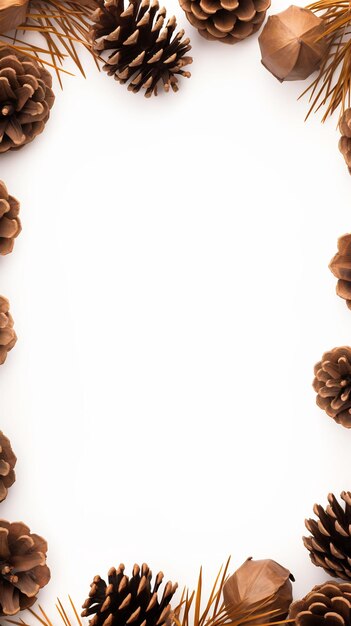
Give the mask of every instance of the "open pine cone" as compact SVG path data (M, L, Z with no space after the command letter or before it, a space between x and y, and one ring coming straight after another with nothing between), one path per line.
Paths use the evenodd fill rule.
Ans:
M83 605L82 617L94 615L90 622L90 626L124 626L131 623L135 626L161 626L168 622L171 610L170 602L178 586L170 582L166 584L161 598L158 597L158 590L164 577L162 572L157 574L153 587L151 585L152 573L147 565L143 564L141 568L135 564L130 579L124 574L125 567L122 563L117 569L113 568L108 572L108 584L98 576L94 578L88 598Z
M321 361L317 363L314 369L315 377L313 383L313 387L317 394L316 401L317 405L321 408L338 423L347 428L351 428L351 347L340 347L332 350L324 354Z
M329 264L329 268L338 280L336 290L337 295L346 300L348 308L351 309L351 234L346 234L338 239L338 251Z
M19 217L18 217L20 206L19 202L13 196L9 195L5 183L0 180L0 255L5 255L13 251L14 241L21 231L21 223Z
M305 526L312 536L303 538L304 545L309 551L311 560L314 565L322 567L329 575L346 580L351 580L351 492L341 492L341 498L345 503L344 509L339 503L333 494L328 494L328 505L325 510L321 505L314 504L313 510L318 519L317 520L311 519L305 520Z
M33 605L36 600L36 596L40 589L46 585L50 578L50 571L46 564L47 543L43 538L30 532L29 528L21 522L11 523L0 519L0 615L14 615L20 611Z
M350 626L351 622L351 583L338 583L333 581L329 581L314 587L310 593L303 599L292 604L290 609L289 618L295 620L296 626Z
M9 301L4 297L0 295L0 365L4 363L7 357L7 353L13 348L17 340L16 334L13 328L14 323L11 315L9 312Z
M35 61L2 45L0 49L0 153L13 149L18 149L30 142L43 131L54 101L54 95L51 88L52 82L50 73Z
M138 0L132 0L125 9L124 0L110 0L106 2L99 0L99 7L94 13L92 18L95 23L91 32L94 49L99 53L106 51L110 52L103 67L107 73L121 83L129 83L128 89L136 93L141 89L145 89L145 96L157 95L158 84L163 84L164 90L178 91L178 82L177 75L189 77L190 73L183 70L184 66L192 62L192 57L186 56L191 48L189 39L183 39L184 31L182 30L175 34L176 19L173 15L164 26L166 11L163 7L160 11L157 0Z
M266 12L270 5L270 0L179 0L181 8L184 10L188 20L199 32L202 36L209 40L219 40L225 43L234 44L246 38L259 30L265 18Z
M11 444L8 438L0 430L0 502L2 502L6 497L8 493L8 489L12 486L15 481L15 473L14 469L17 459L12 449Z
M339 123L339 128L341 135L339 142L339 149L342 154L344 158L350 174L351 174L351 108L349 108L344 111Z

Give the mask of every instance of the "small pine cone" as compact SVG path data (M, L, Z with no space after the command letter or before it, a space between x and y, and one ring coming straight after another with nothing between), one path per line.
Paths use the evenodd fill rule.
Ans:
M321 505L314 504L313 510L318 520L311 519L305 520L305 526L312 536L303 538L304 545L309 551L311 560L314 565L322 567L329 575L346 580L351 580L351 492L341 492L341 498L345 504L344 509L339 503L333 494L328 494L328 504L325 510Z
M348 308L351 309L351 234L346 234L338 239L338 251L329 264L329 268L338 280L336 290L337 295L346 300Z
M351 347L340 347L332 350L324 354L321 361L317 363L314 369L315 377L313 383L313 387L317 394L316 401L317 405L338 423L347 428L351 428Z
M18 217L20 206L19 202L13 196L9 195L4 182L0 180L0 255L5 255L13 251L14 241L21 231L21 223L19 217Z
M4 363L7 357L7 353L13 348L17 340L16 334L13 328L14 324L13 319L9 311L9 301L4 297L0 295L0 365Z
M234 44L246 38L259 30L265 18L266 12L270 5L270 0L179 0L181 8L185 11L186 16L190 23L196 28L203 37L209 40L215 40L230 44Z
M170 602L177 588L177 584L169 582L165 585L162 597L158 598L158 591L163 579L163 572L158 572L153 587L151 585L152 573L147 565L143 564L141 568L135 564L130 579L124 574L125 567L122 563L117 569L111 568L108 574L108 584L98 576L94 578L88 598L83 605L82 617L94 615L90 622L90 626L124 626L128 623L133 623L133 626L160 626L168 624L171 610Z
M16 615L19 611L34 605L38 591L47 584L50 578L50 571L46 564L47 543L42 537L31 533L28 527L21 522L11 523L0 519L0 615Z
M339 123L339 128L341 135L339 142L339 149L343 156L350 173L351 175L351 108L349 108L344 111Z
M0 153L13 149L18 149L30 142L43 131L54 101L54 95L51 88L52 84L52 78L48 71L35 61L2 45L0 49Z
M8 438L0 430L0 503L6 498L8 493L8 489L12 486L16 478L14 469L17 459L12 449L11 444Z
M123 84L128 82L128 89L134 93L138 92L141 88L145 89L145 96L157 95L158 83L163 84L164 89L167 93L171 87L174 91L178 91L178 82L177 75L190 77L190 73L183 70L184 66L192 62L192 58L186 55L191 48L189 39L183 39L184 31L180 31L174 35L177 23L174 16L170 18L164 26L167 11L163 8L159 10L158 0L136 0L132 0L125 9L124 0L110 0L106 2L98 0L99 7L93 14L92 18L95 23L91 31L94 50L99 53L106 51L112 51L107 58L103 68L108 74Z
M350 626L351 622L351 583L339 583L332 581L328 581L316 586L303 599L292 604L290 609L289 618L295 621L296 626Z

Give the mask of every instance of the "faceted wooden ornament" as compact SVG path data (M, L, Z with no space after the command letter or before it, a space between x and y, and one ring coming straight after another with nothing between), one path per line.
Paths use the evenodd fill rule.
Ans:
M328 45L325 39L318 40L324 31L324 22L310 10L293 5L284 11L269 17L265 26L259 38L259 43L262 56L262 64L281 82L288 80L304 80L317 70L328 49Z
M28 9L29 0L0 0L0 33L4 34L10 31L16 29L20 25L24 23Z

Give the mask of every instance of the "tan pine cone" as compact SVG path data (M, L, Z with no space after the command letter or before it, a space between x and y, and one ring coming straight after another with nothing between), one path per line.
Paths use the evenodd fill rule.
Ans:
M351 622L351 583L340 583L332 581L328 581L316 586L303 599L292 604L288 618L294 620L296 626L350 626Z
M54 95L51 88L52 84L51 75L38 62L0 44L0 81L1 85L0 96L0 153L13 149L18 149L30 142L43 131L50 114L50 110L54 102Z
M163 85L165 91L178 91L178 76L190 77L190 73L182 69L193 61L187 54L191 48L189 39L184 39L184 31L175 32L177 24L174 15L165 23L166 11L163 7L160 11L157 0L133 0L125 5L124 0L110 0L106 2L98 0L99 8L94 12L92 19L94 23L91 32L94 50L104 56L105 51L109 53L104 64L103 69L121 83L128 83L128 89L135 93L141 89L145 89L145 96L157 95L159 85Z
M317 363L314 369L315 377L313 383L313 387L317 394L316 401L317 405L321 408L338 423L347 428L351 428L351 347L338 347L324 354L321 361Z
M14 241L21 231L21 223L19 217L18 217L20 206L19 202L13 196L9 195L5 183L0 180L0 255L5 255L13 251Z
M351 234L346 234L338 239L338 251L329 264L329 268L338 280L336 290L337 295L346 300L348 308L351 309Z
M344 157L345 161L351 175L351 108L349 108L344 111L339 123L339 128L341 135L339 142L339 149Z
M225 43L234 44L246 38L259 30L265 18L266 12L270 5L270 0L179 0L188 20L199 32L204 37L209 40L218 40Z
M15 615L20 611L33 605L39 590L47 584L50 578L50 571L46 564L47 543L43 538L30 532L29 528L21 522L11 523L0 519L0 615Z
M7 357L7 353L13 348L17 340L16 334L13 328L14 324L13 319L9 311L9 301L4 297L0 295L0 365L4 363Z
M14 469L17 459L12 449L11 444L8 438L0 430L0 503L6 498L8 493L8 489L12 486L16 478Z
M303 538L304 545L310 553L310 557L313 564L322 568L331 576L351 581L351 530L350 526L351 514L351 492L341 492L341 498L344 503L344 507L340 505L334 495L330 493L328 496L328 504L325 510L321 505L314 504L313 510L318 520L311 519L305 520L305 525L311 536Z
M121 563L117 569L111 568L108 574L108 584L97 575L92 582L88 599L84 602L82 616L95 615L89 622L90 626L124 626L131 623L135 626L161 626L168 623L171 611L170 602L177 588L176 584L169 582L165 585L162 596L158 597L158 592L163 580L163 573L159 572L156 577L153 586L151 586L152 573L148 566L144 563L141 568L135 564L130 579L124 574L125 566Z

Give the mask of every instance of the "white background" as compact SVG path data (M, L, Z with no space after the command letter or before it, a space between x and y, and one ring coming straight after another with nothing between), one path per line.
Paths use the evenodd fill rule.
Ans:
M350 229L351 180L337 147L336 117L323 126L318 115L304 123L308 100L296 102L304 84L278 82L261 66L257 35L233 47L205 41L190 27L175 0L169 0L168 7L193 41L192 79L182 80L179 93L145 100L96 70L90 58L84 60L89 79L65 77L63 93L56 84L56 102L44 134L22 150L1 156L1 176L11 193L20 199L23 228L12 255L1 259L0 293L9 297L19 339L0 374L1 428L10 438L18 457L17 482L0 508L2 518L24 521L49 540L48 562L52 570L52 582L41 594L41 602L51 614L56 596L72 595L78 606L85 600L92 577L123 561L130 570L134 562L148 562L153 571L163 570L167 579L193 586L202 563L207 585L230 553L234 569L247 557L272 558L289 568L296 577L295 598L328 576L312 565L300 538L315 501L326 505L327 493L351 489L350 432L335 423L316 407L312 383L314 364L326 349L350 343L351 311L334 295L335 280L327 268L339 237ZM287 7L276 2L271 13Z

